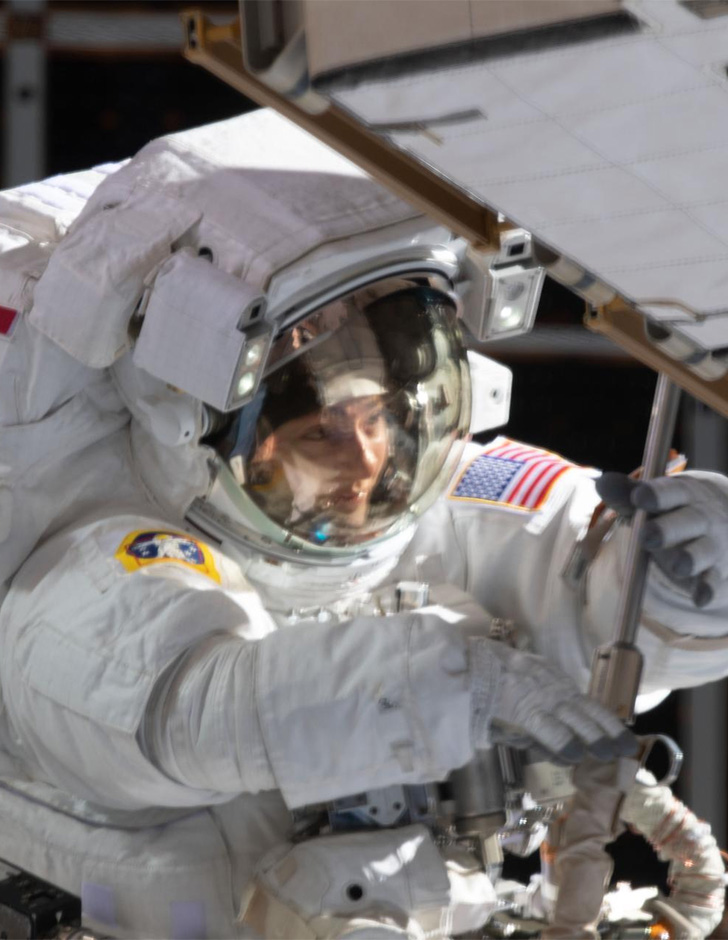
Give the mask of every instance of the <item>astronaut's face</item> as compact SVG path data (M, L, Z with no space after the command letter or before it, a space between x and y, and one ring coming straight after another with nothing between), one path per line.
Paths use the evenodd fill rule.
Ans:
M291 524L321 517L352 529L363 525L367 518L372 493L381 476L389 455L390 435L386 406L382 394L353 399L307 414L284 423L263 442L253 460L253 465L276 465L279 471L267 484L269 499L275 495L269 489L276 488L291 501Z
M255 400L237 412L210 443L217 452L221 486L243 522L241 528L295 553L296 560L359 554L360 547L404 530L443 490L462 452L470 414L470 388L467 362L456 322L457 307L446 283L428 275L382 279L331 301L293 323L274 340Z

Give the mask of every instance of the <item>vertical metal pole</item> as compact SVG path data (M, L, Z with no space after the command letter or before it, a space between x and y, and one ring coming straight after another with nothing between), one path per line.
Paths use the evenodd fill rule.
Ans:
M725 744L728 739L728 679L680 692L680 742L685 752L685 766L677 786L680 797L699 816L709 823L719 845L725 846L728 838L728 764ZM694 398L686 398L683 408L683 419L686 432L683 445L691 466L725 473L728 469L728 421Z
M647 517L643 510L637 510L633 517L625 558L624 579L617 615L615 642L596 651L592 669L590 693L624 720L632 721L642 668L642 657L635 643L646 585L649 557L642 547L642 536ZM664 472L674 430L680 391L663 373L658 376L643 461L643 479L650 479Z
M6 6L7 38L4 60L4 105L5 123L3 137L3 187L13 187L45 176L46 118L46 58L44 38L46 0L11 0Z
M647 520L647 512L638 508L633 516L625 563L625 578L617 618L617 642L633 644L637 633L646 584L649 556L642 546L643 531ZM642 480L649 480L664 473L667 463L675 425L680 394L680 390L662 372L658 376L643 459Z

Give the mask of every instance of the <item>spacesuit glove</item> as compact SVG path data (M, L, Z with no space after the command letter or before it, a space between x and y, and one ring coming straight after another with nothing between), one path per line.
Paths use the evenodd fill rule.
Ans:
M690 595L697 607L704 607L714 599L721 588L728 585L728 479L720 474L702 471L693 471L644 482L636 481L622 474L607 473L596 482L597 491L605 503L624 516L629 516L638 507L651 515L643 530L643 545L663 572L676 586Z
M471 732L474 746L479 749L501 743L521 748L535 746L546 751L551 759L566 764L578 763L587 753L597 759L606 761L636 753L636 740L615 715L594 700L580 693L571 679L541 657L512 648L505 644L482 638L471 638L469 645L471 681Z

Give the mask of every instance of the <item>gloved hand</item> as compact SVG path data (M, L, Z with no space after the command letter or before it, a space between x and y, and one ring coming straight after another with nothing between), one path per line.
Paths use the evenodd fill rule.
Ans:
M502 743L521 748L535 746L547 752L549 759L568 764L578 763L588 754L599 760L607 761L634 754L637 749L636 739L613 713L580 692L572 680L540 656L517 650L502 643L482 638L471 638L469 646L471 681L471 727L474 746L480 748Z
M703 607L712 601L721 586L728 582L728 479L720 474L702 471L659 478L644 483L617 473L605 473L596 483L597 491L605 503L623 516L630 517L636 508L643 509L652 516L644 527L643 544L660 568L677 586L691 595L696 606Z

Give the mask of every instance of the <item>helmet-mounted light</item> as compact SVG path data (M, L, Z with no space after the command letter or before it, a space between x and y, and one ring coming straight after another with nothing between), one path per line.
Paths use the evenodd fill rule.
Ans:
M155 377L185 392L222 412L228 412L242 407L254 397L261 380L272 338L272 327L264 321L264 299L244 281L213 266L207 261L182 250L172 256L159 269L140 310L143 315L142 327L133 354L134 362Z
M501 250L497 255L485 254L471 247L465 255L466 299L463 312L463 319L474 337L480 341L510 338L530 331L535 319L545 274L545 270L535 258L530 234L522 229L513 229L501 234Z

